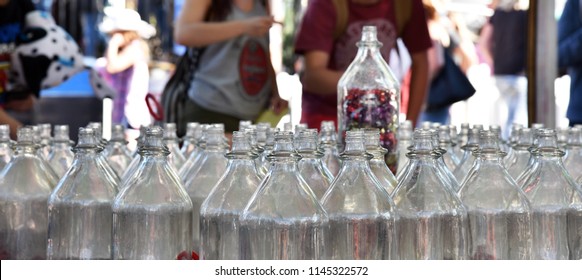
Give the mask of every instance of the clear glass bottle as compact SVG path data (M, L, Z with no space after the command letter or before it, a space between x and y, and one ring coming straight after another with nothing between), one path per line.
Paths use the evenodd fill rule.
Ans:
M0 259L12 259L25 260L46 258L48 219L47 201L52 189L56 186L58 179L52 170L47 170L44 161L37 153L38 145L34 143L34 133L31 127L23 127L18 130L18 139L13 159L0 171Z
M182 167L186 160L184 156L180 150L179 143L179 139L177 136L177 129L175 123L165 123L164 126L164 140L163 138L164 143L167 147L170 152L170 154L168 157L169 162L172 164L177 171Z
M409 165L392 197L396 206L397 211L400 216L399 240L399 259L442 260L465 259L467 242L466 238L467 212L459 198L443 177L437 167L436 160L440 155L434 153L432 131L416 130L414 134L414 151L409 154Z
M183 155L185 159L188 159L190 155L197 147L197 143L200 136L201 131L200 128L201 128L199 123L195 122L188 122L187 125L186 134L182 139L182 146L180 150Z
M107 160L113 170L118 174L123 175L125 171L132 161L131 152L127 146L127 142L125 139L125 130L123 126L119 124L112 125L111 134L111 138L108 142L103 151L103 155Z
M446 186L451 187L454 193L458 193L460 188L460 184L446 164L445 160L445 156L448 151L440 146L439 135L438 129L431 129L429 130L432 134L433 144L433 152L435 157L435 161L437 169L440 173L441 178L445 179Z
M473 154L473 151L479 148L478 144L479 140L479 134L482 129L474 127L469 130L467 144L466 144L460 148L464 151L459 163L453 172L454 175L458 182L462 182L466 176L468 172L473 165L476 158Z
M45 123L38 125L40 132L40 141L41 149L40 149L44 159L47 160L51 150L51 146L52 138L51 136L52 128L51 124Z
M186 252L187 257L192 248L192 203L178 177L168 161L169 150L163 145L163 130L159 127L155 126L147 129L144 141L139 150L141 157L138 169L133 176L120 187L120 191L113 203L113 259L160 260L175 259Z
M405 167L408 163L408 157L405 155L410 151L409 149L412 145L412 140L413 130L411 121L404 121L398 129L398 135L397 133L398 140L397 151L398 149L398 154L397 175L401 174Z
M206 199L218 181L225 173L228 160L225 156L227 151L224 142L224 127L212 126L207 131L205 139L206 143L206 147L204 151L204 156L187 177L184 186L192 202L194 211L192 216L193 230L191 239L195 253L198 253L200 249L200 209L202 204Z
M300 132L294 139L294 146L297 152L301 156L301 160L297 163L297 167L300 174L305 181L310 187L318 200L320 200L328 189L330 184L334 177L331 173L323 164L321 160L323 156L323 152L317 148L317 144L318 134L316 129L307 129Z
M342 155L342 167L338 175L320 202L328 214L330 227L328 251L330 249L330 257L334 260L368 260L397 259L397 235L399 218L395 211L395 207L386 187L381 185L372 172L369 163L373 156L367 153L364 143L364 137L371 138L369 142L373 142L378 145L379 131L368 132L366 137L362 131L353 131L346 132L346 147ZM376 141L371 141L373 137Z
M48 157L47 161L52 168L56 174L60 179L64 175L71 165L74 159L74 154L72 150L72 146L73 142L69 139L69 125L54 125L54 137L52 141L51 147L51 151Z
M225 174L220 179L202 204L200 211L200 259L217 260L232 260L241 259L239 254L240 228L239 218L251 197L257 189L260 182L256 169L254 159L258 156L253 153L251 146L246 136L243 132L234 131L233 136L233 142L232 151L226 155L228 162Z
M460 131L458 134L458 140L457 142L458 148L456 152L457 157L461 160L466 152L461 148L466 145L468 144L469 136L469 132L471 128L469 123L462 123L461 126Z
M570 128L566 127L561 127L556 129L557 137L558 148L564 151L567 149L567 146L570 133Z
M199 165L199 161L204 157L206 145L206 136L208 129L211 125L202 124L200 127L200 137L197 142L197 147L190 155L182 166L178 171L178 174L182 181L185 182L187 178L193 171L195 167Z
M325 167L330 171L333 176L337 175L341 166L341 161L339 155L338 149L337 136L334 121L322 121L320 129L319 142L319 146L323 151L324 155L322 159Z
M262 181L246 206L240 221L241 225L241 236L240 247L242 259L261 260L311 260L326 259L328 220L326 213L310 188L298 172L297 162L300 158L293 149L293 132L284 131L275 134L275 145L273 153L269 157L271 166L267 175Z
M9 126L5 124L1 124L0 127L0 171L9 163L12 158L14 153L11 146Z
M504 152L500 149L498 132L490 131L481 131L480 138L480 148L474 151L477 158L461 187L459 195L468 212L468 258L486 260L529 260L531 256L531 211L529 202L525 195L508 172L503 163Z
M572 178L579 178L582 174L582 129L578 128L571 128L569 132L569 136L566 148L566 154L564 158L564 165L566 169L570 174Z
M47 259L111 259L112 253L112 204L117 193L118 181L108 173L97 159L101 148L98 144L92 129L79 128L78 145L75 148L75 158L71 167L59 182L48 199L48 215L49 219Z
M122 184L123 186L125 181L135 173L138 167L141 160L141 156L139 152L140 147L143 145L146 133L146 132L148 128L144 126L140 126L140 134L136 139L136 146L137 148L132 156L132 159L130 163L127 167L124 172L120 177L120 187Z
M514 155L514 159L509 162L506 162L506 166L509 173L519 184L518 179L522 173L526 170L531 157L530 150L533 144L533 134L531 129L527 128L521 128L518 134L518 138L517 142L513 147Z
M537 146L531 151L533 158L533 164L528 168L532 168L523 180L521 187L530 201L532 209L532 236L533 240L532 259L577 259L582 258L582 248L580 241L580 232L582 232L582 192L565 169L562 162L564 152L558 149L556 132L551 129L538 129L537 134Z
M365 152L373 156L369 161L369 167L372 172L382 187L385 188L390 196L396 187L397 183L395 176L388 167L385 161L385 155L388 151L380 145L380 134L378 129L374 129L370 128L364 130L364 138Z
M460 159L456 156L454 148L454 144L451 138L450 126L441 125L438 130L438 137L439 147L445 152L442 156L445 164L449 171L455 170L460 163Z
M260 162L261 162L260 166L257 166L257 171L260 178L264 178L268 172L269 166L270 168L270 163L267 159L268 155L273 151L275 141L274 138L275 133L279 131L279 129L277 128L269 128L267 131L267 136L266 140L265 145L263 148L263 151L259 157L260 157Z
M380 132L381 145L388 150L386 161L392 171L396 172L397 148L396 129L399 124L400 86L398 81L383 58L380 52L382 45L377 39L377 30L375 26L363 26L361 41L357 43L358 49L357 55L339 80L338 85L338 133L341 140L346 131L356 128L378 128Z

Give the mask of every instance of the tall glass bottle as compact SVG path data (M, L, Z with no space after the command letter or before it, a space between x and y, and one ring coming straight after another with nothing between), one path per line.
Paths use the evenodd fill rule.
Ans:
M46 259L48 219L47 201L52 189L56 186L58 179L52 170L46 170L46 164L42 158L37 155L38 146L34 142L34 133L31 127L23 127L18 130L18 140L14 156L10 162L0 171L0 259Z
M569 130L569 136L566 148L566 155L564 158L564 165L566 169L574 179L582 176L582 129L576 127Z
M516 182L520 175L525 171L527 167L531 157L530 150L533 144L533 134L531 129L527 128L521 128L518 134L518 138L517 142L512 148L514 152L514 158L511 162L506 162L506 166L509 173Z
M206 138L206 147L204 152L204 156L201 160L198 166L196 166L191 173L187 175L187 179L184 184L186 190L193 204L193 214L192 216L193 230L191 238L194 251L198 254L200 247L200 209L202 204L206 199L218 181L225 173L228 160L225 156L227 151L224 142L224 128L213 126L207 129Z
M107 160L113 170L120 176L124 174L127 168L132 161L131 152L127 146L127 141L125 140L125 136L124 127L119 124L112 125L111 138L108 142L103 151L103 155Z
M454 144L451 138L450 126L441 125L438 130L438 137L439 147L445 152L443 155L443 160L446 166L450 171L454 171L460 163L460 159L456 155L454 149Z
M466 236L467 212L459 198L454 192L451 186L447 186L446 182L436 165L436 159L439 155L434 153L434 149L431 131L421 130L416 130L414 134L414 152L409 153L409 166L393 195L393 199L400 217L399 239L399 258L404 259L418 259L425 260L429 259L442 260L442 259L466 259Z
M297 152L302 157L297 164L299 173L309 186L314 193L317 199L320 200L328 189L330 184L334 177L331 173L323 164L321 160L323 153L317 146L317 141L318 135L316 129L307 129L298 133L294 140L294 146Z
M412 145L412 137L413 133L412 122L406 121L402 123L398 129L398 133L397 136L398 140L397 151L398 149L397 163L398 161L397 167L397 171L396 175L402 174L401 173L408 164L408 158L406 155L409 151L409 149Z
M298 173L297 162L299 158L293 148L293 132L284 131L276 133L274 151L269 157L271 164L268 174L262 181L246 206L240 221L241 225L241 240L240 244L241 258L256 260L314 260L327 258L326 249L326 235L328 231L328 218L325 211L306 182Z
M197 142L200 136L200 132L201 132L199 123L195 122L188 122L187 125L186 134L182 139L183 141L182 146L180 150L186 160L187 160L191 153L195 150L197 146Z
M73 164L56 186L48 200L48 215L49 219L47 259L111 259L112 249L112 203L117 193L117 179L106 172L100 161L96 159L101 149L95 137L92 129L79 128L78 145L75 148L75 158Z
M47 161L52 168L56 174L60 179L64 175L71 165L74 159L74 154L72 150L72 142L69 137L69 125L54 125L54 136L51 147L51 151L48 157Z
M453 172L454 175L458 182L462 182L466 176L468 172L473 165L476 158L473 154L473 151L479 148L478 144L479 140L479 134L481 129L473 127L475 128L470 129L468 133L468 137L467 144L466 144L460 148L463 150L463 155L459 163Z
M52 138L51 136L52 128L51 124L45 123L38 125L40 132L40 139L41 149L40 149L44 159L47 160L51 150L51 146Z
M173 165L177 172L182 167L186 160L184 156L180 150L179 143L179 139L177 136L177 129L175 123L165 123L164 126L164 136L163 140L165 144L170 152L170 154L168 157L169 162Z
M1 125L0 126L0 171L9 163L13 156L13 151L11 146L10 137L9 133L10 133L8 125L3 124Z
M399 83L380 53L381 44L377 39L377 30L375 26L363 26L361 41L357 43L358 51L354 60L343 74L338 83L338 124L339 136L343 137L346 131L356 128L378 128L380 132L381 145L388 150L386 161L393 171L396 172L396 149L397 145L396 130L399 123L400 89Z
M381 185L372 172L369 162L373 155L366 153L364 142L365 134L361 131L347 131L346 136L346 147L342 155L342 167L338 175L321 201L324 208L328 214L330 227L329 242L330 258L336 260L346 260L357 259L364 260L397 259L397 246L398 216L395 211L394 204L385 186ZM368 132L367 138L374 138L377 146L379 131Z
M337 138L336 130L335 125L333 121L322 121L320 129L319 142L319 146L323 151L324 155L322 159L325 167L330 171L333 176L337 175L341 166L341 162L339 156Z
M518 186L508 172L503 163L504 152L500 149L498 132L488 131L481 131L480 138L480 148L474 151L477 158L461 187L459 195L468 212L468 259L492 259L529 260L531 256L531 211L529 202L524 193Z
M469 140L470 124L468 123L462 123L461 126L460 131L458 135L458 140L457 144L459 148L457 150L457 156L461 161L466 151L462 149L464 146L468 144Z
M130 163L125 170L123 174L124 175L120 175L120 186L125 184L123 183L136 172L138 167L141 160L141 156L139 152L140 147L143 145L146 133L146 132L148 128L144 126L140 126L140 134L136 140L137 149L135 151L132 157L132 159Z
M538 129L537 147L531 150L534 163L530 166L531 170L523 180L522 188L531 202L532 212L532 236L533 240L532 259L557 259L582 258L582 250L580 232L582 232L582 192L565 169L562 162L564 152L558 149L556 133L553 129Z
M231 260L240 259L239 251L240 231L240 225L239 220L246 205L256 190L260 182L256 169L254 159L258 156L252 153L252 149L246 135L242 132L234 131L233 136L233 142L232 151L226 155L228 162L226 171L214 187L202 205L200 211L200 259L218 260L231 259Z
M192 247L192 203L182 185L173 168L169 163L167 157L169 152L163 143L163 130L156 126L147 129L143 145L139 149L141 160L138 168L134 175L120 187L120 191L113 203L113 259L150 259L163 260L174 259L185 252L187 256Z
M279 129L277 128L269 128L267 131L267 136L265 144L264 148L263 146L263 151L259 157L262 159L260 159L261 165L257 167L257 171L260 178L264 178L268 172L269 166L270 168L270 163L267 158L268 156L273 150L275 142L274 137L275 133L279 131Z
M373 156L369 161L369 165L370 169L382 187L385 188L390 196L396 187L397 183L395 176L388 167L385 161L385 155L388 151L380 145L380 134L378 129L366 129L363 133L365 149L365 152Z

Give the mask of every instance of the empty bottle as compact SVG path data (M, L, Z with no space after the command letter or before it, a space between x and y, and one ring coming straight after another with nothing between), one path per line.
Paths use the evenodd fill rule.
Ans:
M51 147L51 151L48 157L47 161L52 168L55 173L60 179L64 175L71 165L74 159L74 154L72 150L72 146L73 142L69 139L69 125L54 125L54 137L52 141Z
M192 203L174 170L169 163L167 158L169 152L163 143L163 130L156 126L147 129L144 141L139 150L141 160L138 168L134 175L120 187L120 191L113 203L113 259L162 260L174 259L185 253L188 257L192 247Z
M99 146L92 129L79 128L78 145L75 148L75 156L72 166L65 174L51 194L48 201L48 215L49 219L47 259L111 259L113 238L112 233L112 203L117 193L117 178L111 176L97 159L102 148Z
M163 140L165 144L170 152L170 154L168 157L169 162L173 165L177 172L183 165L186 160L184 156L180 150L179 143L179 139L177 136L177 129L175 123L165 123L164 126L164 136Z
M317 146L317 141L318 135L316 129L307 129L300 132L294 139L294 145L297 152L301 157L297 165L300 174L314 193L317 199L320 200L328 189L330 184L334 177L331 173L323 164L321 160L323 153Z
M471 167L472 167L475 160L476 159L472 152L480 147L478 145L479 137L479 133L481 129L475 127L469 130L467 144L466 144L460 148L464 151L459 163L453 172L454 175L458 182L463 182L463 181Z
M41 146L40 150L42 154L44 159L47 160L51 150L51 141L52 143L51 131L52 127L51 124L45 123L44 124L40 124L38 125L40 132L40 144Z
M183 141L182 146L180 150L183 155L185 159L188 159L190 155L197 147L197 143L200 137L201 132L201 128L198 122L188 122L187 125L186 130L186 134L182 139Z
M207 131L205 139L206 143L206 147L204 151L204 156L190 174L188 174L184 186L193 204L193 213L192 218L193 228L192 237L191 237L195 252L198 253L200 246L200 208L202 204L206 199L218 181L225 173L228 160L225 156L227 151L224 142L224 128L219 126L211 126Z
M327 258L326 248L328 225L328 219L325 211L306 182L299 174L297 164L299 157L293 149L293 132L284 131L276 133L274 151L269 157L271 164L268 174L262 181L247 205L241 217L241 236L240 247L242 259L261 260L314 260Z
M393 195L393 199L400 217L399 238L399 259L439 260L460 259L466 259L466 235L467 213L459 198L454 192L451 186L447 186L446 180L442 176L436 165L436 158L440 156L434 153L432 131L416 130L414 134L414 150L409 155L409 166Z
M582 130L579 128L571 128L569 132L569 136L566 148L566 154L564 158L564 165L566 169L570 174L572 178L579 178L582 174Z
M13 151L11 145L9 133L10 133L8 125L4 124L0 125L0 171L9 163L13 156Z
M264 178L268 172L269 166L270 168L270 163L267 159L268 155L273 151L275 141L274 138L275 133L279 131L279 129L277 128L269 128L267 131L267 137L265 142L265 146L263 147L263 151L259 157L260 159L261 164L257 167L257 171L260 178Z
M461 126L460 131L458 134L458 139L457 143L458 147L457 152L457 158L462 159L465 153L465 150L462 150L463 146L467 145L469 141L469 132L471 128L469 123L462 123Z
M455 170L460 163L460 159L456 156L454 148L454 143L452 142L451 135L450 126L441 125L438 130L438 140L439 146L444 152L442 158L448 170L451 171Z
M213 260L240 259L239 251L240 231L240 225L239 220L246 205L257 189L260 182L256 169L254 159L258 156L253 153L251 146L246 136L243 132L234 131L233 136L233 142L232 151L226 155L228 163L224 176L222 176L203 203L200 210L200 255L201 259Z
M336 130L335 129L335 125L333 121L323 121L321 124L319 139L319 146L323 151L324 155L322 159L324 166L326 166L333 176L337 175L341 166L341 162L339 156L337 138Z
M124 127L118 124L112 125L111 138L108 142L103 151L103 155L107 160L113 170L119 175L123 175L130 164L132 160L131 152L127 146L127 141L125 140L125 136Z
M503 165L504 152L500 150L498 132L488 131L481 131L479 148L473 152L476 156L476 160L461 187L459 195L468 212L468 259L492 259L529 260L531 256L531 211L529 202L524 193L519 187Z
M365 152L373 156L369 161L369 167L372 172L382 187L385 188L390 196L396 187L397 183L395 176L389 168L385 161L385 155L387 154L387 150L380 145L380 134L378 129L364 129L364 138Z
M519 130L517 142L512 148L514 152L514 158L510 161L505 163L506 166L509 173L512 177L517 182L520 175L525 171L527 167L531 157L530 150L533 144L533 134L531 129L527 128L522 128Z
M335 260L349 260L353 259L364 260L397 259L397 244L398 219L393 202L385 186L381 186L370 168L369 162L373 155L366 153L364 142L364 133L360 131L348 131L346 137L346 147L342 155L342 167L338 175L321 201L324 208L328 214L330 227L329 243L330 257ZM373 131L365 138L374 138L377 145L379 135L378 131Z
M58 179L52 170L47 170L44 161L37 153L38 146L34 142L34 133L31 127L23 127L18 130L18 139L13 159L0 171L0 259L12 259L25 260L46 258L48 220L47 201L52 189L56 186Z
M398 153L397 159L398 157L397 171L396 175L400 175L403 170L408 163L408 158L406 155L409 151L409 149L412 145L412 137L413 133L412 122L408 121L404 121L398 129L398 135L397 133L398 141L397 149Z
M530 167L531 171L525 175L521 187L531 202L532 212L532 259L582 259L581 235L582 229L582 193L563 165L562 160L564 152L558 149L556 133L553 129L538 129L537 134L537 147L532 149L533 163Z

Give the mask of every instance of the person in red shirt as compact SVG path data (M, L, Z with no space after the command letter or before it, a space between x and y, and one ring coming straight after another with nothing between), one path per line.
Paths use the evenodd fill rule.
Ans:
M321 121L333 121L337 123L337 85L340 78L354 58L357 52L356 44L361 37L362 27L366 25L375 25L378 30L378 39L383 45L381 52L385 60L389 61L391 49L395 47L398 36L398 30L394 7L394 2L400 0L348 0L348 19L347 26L343 34L334 39L334 32L337 22L336 10L333 1L327 0L311 0L306 10L295 44L295 53L304 57L304 71L301 79L303 87L302 104L302 115L301 122L306 123L311 128L319 128ZM407 110L407 118L415 124L425 100L428 83L428 50L432 45L427 26L424 9L421 0L412 0L410 17L402 28L401 37L411 56L411 69L410 97Z

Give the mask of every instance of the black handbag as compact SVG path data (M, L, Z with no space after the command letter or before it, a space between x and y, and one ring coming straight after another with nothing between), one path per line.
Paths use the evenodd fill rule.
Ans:
M176 123L178 137L185 135L187 123L181 117L185 112L185 108L186 104L189 100L188 93L190 86L192 80L198 67L200 57L204 49L194 48L187 48L186 52L181 57L172 76L165 86L161 96L161 103L163 110L163 121L166 123Z
M459 101L467 100L469 98L473 96L476 91L475 89L465 74L455 62L449 53L445 50L444 55L444 65L440 72L433 80L430 86L427 104L427 110L431 110L440 109L451 105Z

